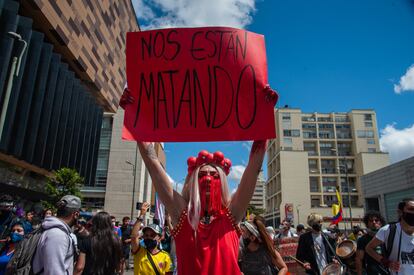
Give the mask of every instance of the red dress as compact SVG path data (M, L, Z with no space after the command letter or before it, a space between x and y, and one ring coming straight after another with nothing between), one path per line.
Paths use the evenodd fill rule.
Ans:
M175 240L177 260L178 275L226 275L241 274L238 264L239 239L241 234L239 227L235 223L230 211L226 208L216 215L210 224L205 224L199 223L196 236L195 232L188 221L187 210L183 210L178 223L172 233Z

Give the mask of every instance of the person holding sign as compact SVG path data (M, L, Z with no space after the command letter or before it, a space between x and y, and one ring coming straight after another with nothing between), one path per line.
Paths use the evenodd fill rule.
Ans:
M239 241L241 234L238 224L243 218L254 191L258 175L265 155L267 140L275 137L274 109L278 96L268 85L264 36L238 29L223 27L207 27L203 28L177 28L127 33L126 67L128 84L120 103L125 110L123 134L122 139L136 140L143 160L149 172L156 191L171 217L176 248L178 275L192 274L241 274L237 260ZM156 154L153 144L147 141L161 142L220 141L226 140L254 140L248 162L237 191L230 197L226 176L230 173L231 162L220 152L210 153L202 150L197 157L188 158L188 174L181 194L174 191L167 175Z
M238 224L243 218L246 210L254 191L258 175L261 168L266 148L266 141L255 141L252 146L249 161L237 190L234 195L230 198L226 177L229 173L231 164L230 160L224 158L221 152L210 153L206 151L201 151L196 158L192 157L188 159L188 172L182 194L178 194L173 188L164 169L157 157L153 144L146 142L138 142L139 150L152 179L156 191L170 214L174 229L172 233L175 239L178 264L178 274L240 274L237 259L239 240L241 233Z

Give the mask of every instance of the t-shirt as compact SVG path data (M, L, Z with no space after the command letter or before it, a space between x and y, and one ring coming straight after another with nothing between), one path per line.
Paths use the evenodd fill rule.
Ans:
M131 238L132 229L130 225L125 226L124 225L120 227L122 243L123 246L128 246L131 244L129 243L125 244L124 241Z
M6 250L2 252L0 256L0 275L4 275L6 270L7 265L14 253L9 253L11 254L7 255L7 250L9 249L4 249Z
M366 234L358 239L357 244L357 250L361 250L364 251L364 267L367 272L367 274L387 274L385 268L381 268L381 265L367 253L365 253L365 248L369 242L373 239L373 236ZM384 245L380 246L376 246L375 250L379 255L383 255L384 253Z
M396 224L396 230L392 250L388 260L395 261L400 261L401 265L401 268L397 275L408 275L414 274L414 235L409 235L404 232L401 228L400 222ZM386 225L377 232L376 237L378 239L386 244L390 231L390 226ZM397 274L397 272L392 272L392 274ZM400 251L400 253L397 252Z
M78 245L80 252L85 253L85 264L84 269L82 274L86 275L91 274L92 270L92 256L91 258L92 253L91 248L91 237L89 236L87 237L85 237L79 240L79 244Z
M138 275L142 274L149 275L156 274L147 255L147 249L140 246L136 254L134 254L134 275ZM165 274L168 272L173 272L173 267L172 262L168 253L164 251L160 251L154 255L150 253L153 261L158 270L161 275Z
M328 263L326 255L326 251L325 246L323 240L323 238L321 234L312 234L313 241L314 245L315 257L319 270L319 271L321 275L324 268Z
M121 227L114 226L113 228L113 232L119 237L121 238L122 236L122 232L120 228Z

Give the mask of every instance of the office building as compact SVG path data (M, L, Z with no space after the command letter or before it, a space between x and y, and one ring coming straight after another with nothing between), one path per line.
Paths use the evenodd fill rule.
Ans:
M327 224L331 222L332 212L331 207L333 203L337 203L336 194L336 186L340 187L344 209L344 220L349 220L350 203L353 219L356 223L363 218L363 199L361 189L361 176L365 174L388 165L389 161L388 154L380 152L376 115L373 110L352 110L347 113L304 113L299 109L285 107L275 110L275 118L277 138L271 141L267 149L268 157L268 178L266 186L266 210L265 217L268 224L276 226L288 215L293 218L294 223L306 223L306 218L311 212L322 214Z
M361 185L363 192L365 210L376 210L381 212L388 222L397 222L398 220L397 208L400 201L406 198L414 198L414 157L411 157L367 174L361 177Z
M116 113L105 113L103 119L95 184L92 186L84 186L82 189L84 207L93 212L101 210L104 210L110 213L120 220L125 216L136 216L138 210L137 203L150 202L153 207L155 204L155 194L150 177L138 149L136 142L122 140L122 133L124 114L124 110L120 107ZM163 144L157 143L155 145L156 151L161 163L165 168L166 160Z
M0 188L16 195L37 201L46 197L42 195L46 178L52 171L64 167L74 168L84 177L86 186L94 186L103 111L115 112L125 81L125 35L127 31L138 31L139 27L130 1L91 1L87 0L73 1L33 0L2 0L0 5L0 106L2 113L0 144Z

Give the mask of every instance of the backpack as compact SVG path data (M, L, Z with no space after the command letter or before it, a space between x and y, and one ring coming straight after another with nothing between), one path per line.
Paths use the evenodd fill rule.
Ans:
M43 269L38 272L39 273L34 273L32 269L33 260L38 244L43 233L47 230L53 228L60 228L59 226L51 227L45 230L42 226L24 237L24 239L16 246L14 254L10 260L7 266L5 275L35 275L43 273ZM72 244L75 249L74 258L76 258L76 245L70 235L68 235L72 242Z
M393 247L394 240L396 232L396 227L397 229L396 223L391 223L389 224L390 232L388 236L387 241L387 242L385 246L385 255L384 255L387 259L391 255Z

